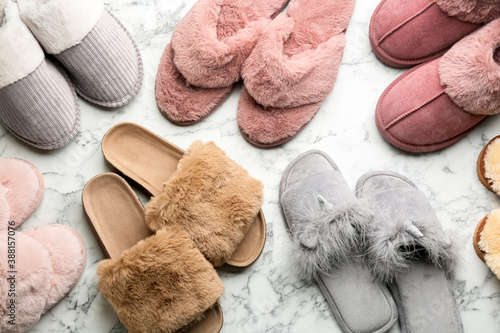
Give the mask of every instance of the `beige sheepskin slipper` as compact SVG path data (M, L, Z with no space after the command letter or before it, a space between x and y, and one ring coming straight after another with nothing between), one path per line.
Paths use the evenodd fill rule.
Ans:
M89 222L107 259L99 263L97 271L99 277L98 288L116 311L120 320L131 333L167 333L179 331L215 333L220 331L223 322L222 311L217 301L224 291L224 286L213 267L200 252L186 231L176 226L166 227L152 235L144 223L144 208L133 191L123 178L113 173L105 173L92 178L83 189L82 197L83 207Z
M496 194L500 196L500 136L496 136L484 147L479 155L477 162L477 173L478 177L481 182L487 189Z
M237 267L247 267L257 260L264 247L266 236L266 226L264 217L260 209L263 199L263 186L261 182L250 176L244 168L231 159L218 147L212 142L204 143L196 140L188 150L184 151L150 131L134 123L120 123L111 128L103 138L102 149L106 160L109 165L137 183L153 196L146 209L146 223L152 232L156 232L169 225L177 225L187 231L205 257L216 267L225 263ZM137 158L140 151L141 159Z
M473 236L473 244L476 253L481 260L485 262L498 279L500 279L500 209L495 209L482 219L477 226Z

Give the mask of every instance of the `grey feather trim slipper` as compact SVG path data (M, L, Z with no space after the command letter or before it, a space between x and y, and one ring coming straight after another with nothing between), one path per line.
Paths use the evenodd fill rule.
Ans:
M374 281L371 273L365 264L362 255L364 240L364 229L368 227L373 215L371 209L358 200L350 189L335 163L324 152L313 150L300 155L290 163L283 173L280 185L280 202L289 231L295 243L294 260L303 273L305 278L316 280L330 305L337 320L343 331L349 333L376 332L385 332L393 326L397 318L397 311L393 300L386 287Z
M403 333L463 332L462 321L453 294L450 275L457 258L457 252L453 244L444 231L434 211L423 193L407 177L388 171L367 173L359 179L356 188L357 197L364 200L376 213L376 217L371 225L372 229L367 232L367 259L372 272L382 282L388 283L398 308L400 325Z

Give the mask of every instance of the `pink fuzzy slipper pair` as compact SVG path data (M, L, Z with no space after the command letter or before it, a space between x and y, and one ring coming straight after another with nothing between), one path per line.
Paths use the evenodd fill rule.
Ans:
M287 11L272 19L286 4L288 0L254 0L245 2L233 0L199 0L177 26L161 60L156 81L156 99L161 112L171 121L180 125L188 125L198 122L210 114L229 96L235 83L242 78L245 86L240 97L237 118L239 127L245 139L257 146L270 147L287 142L300 132L318 111L323 101L333 88L345 45L345 32L354 7L354 1L291 0Z
M86 252L84 243L79 234L70 227L62 225L48 225L32 228L21 232L15 229L30 215L40 202L44 189L44 184L42 176L36 167L24 160L13 158L0 158L0 332L24 332L34 325L40 318L42 314L46 312L61 300L75 285L82 273L86 262Z
M438 150L449 146L463 138L486 116L500 113L500 19L496 19L462 39L441 57L416 67L405 73L393 82L383 93L379 100L375 114L375 118L378 129L386 141L398 148L412 152L428 152ZM500 4L496 4L493 9L500 12Z

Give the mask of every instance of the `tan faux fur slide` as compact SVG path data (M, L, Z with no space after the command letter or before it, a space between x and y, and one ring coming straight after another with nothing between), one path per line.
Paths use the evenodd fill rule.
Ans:
M475 251L478 256L490 269L494 273L499 280L500 278L500 209L495 209L483 218L478 224L473 236L473 243Z
M204 144L196 140L186 152L145 128L133 123L120 123L111 128L102 139L102 151L107 162L111 167L137 183L153 196L146 210L146 223L152 231L157 231L168 225L178 225L185 229L207 259L215 266L220 266L225 263L237 267L247 267L257 260L264 247L266 236L266 223L261 208L263 198L263 184L250 176L248 172L230 158L212 142Z
M167 333L179 331L193 333L215 333L220 331L223 321L222 311L217 301L225 289L212 265L205 259L187 233L179 227L171 226L164 228L153 235L144 222L144 208L133 191L124 179L113 173L105 173L92 178L83 189L82 198L83 206L90 225L107 259L99 263L97 271L99 277L98 288L115 309L121 322L127 327L130 333Z
M496 136L483 148L478 157L477 164L477 173L478 177L481 182L487 189L496 194L500 196L500 136Z

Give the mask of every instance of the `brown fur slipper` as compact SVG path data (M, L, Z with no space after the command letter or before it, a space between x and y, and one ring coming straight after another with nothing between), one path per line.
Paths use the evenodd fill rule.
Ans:
M500 278L500 209L496 209L492 211L481 220L477 226L473 238L473 244L477 255L490 269L494 273L499 280Z
M204 257L185 231L175 226L165 228L153 235L144 223L144 208L133 191L123 178L113 173L105 173L92 178L86 185L82 194L82 199L85 213L106 257L110 258L99 263L97 270L99 278L98 288L115 309L120 319L131 333L167 333L179 331L194 333L215 333L220 331L223 322L222 311L217 301L223 292L224 287L213 267Z
M154 196L146 208L146 223L154 233L168 225L178 225L187 231L200 250L215 267L225 263L239 267L249 266L258 258L264 246L266 235L265 219L260 209L263 198L263 186L261 182L251 177L248 172L230 158L212 142L204 144L196 140L186 152L141 126L131 123L120 123L109 130L104 137L102 143L102 150L108 164L139 184ZM139 151L142 158L137 159Z

